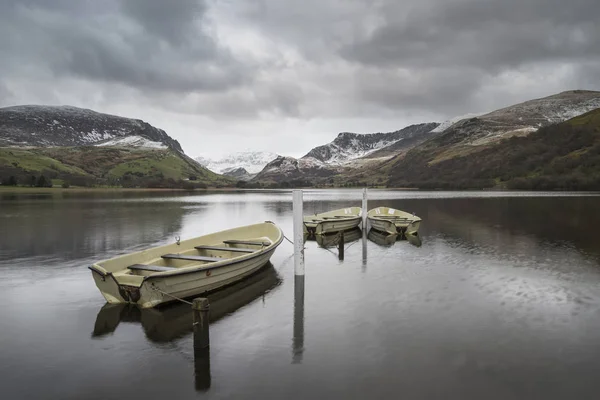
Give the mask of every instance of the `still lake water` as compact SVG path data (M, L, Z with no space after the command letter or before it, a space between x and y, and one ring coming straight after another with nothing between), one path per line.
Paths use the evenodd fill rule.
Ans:
M236 289L213 296L210 353L194 358L189 305L142 311L126 307L106 307L87 268L92 262L130 252L240 225L269 220L276 222L290 238L292 233L291 192L246 192L195 194L160 192L17 194L0 193L0 383L2 399L279 398L530 399L598 398L600 357L600 197L590 194L370 191L369 208L385 205L417 213L423 220L420 231L421 243L399 241L388 246L359 238L346 244L345 261L338 261L336 248L326 249L313 241L306 242L306 280L295 279L291 244L284 240L273 256L272 265ZM360 204L360 190L319 191L305 191L305 214Z

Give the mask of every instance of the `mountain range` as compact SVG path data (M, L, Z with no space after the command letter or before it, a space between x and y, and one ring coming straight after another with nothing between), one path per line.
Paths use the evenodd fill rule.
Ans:
M596 165L595 149L599 124L600 92L575 90L513 105L484 114L466 114L441 123L433 122L412 125L396 131L365 134L342 132L331 142L314 148L299 159L262 151L237 153L214 160L201 157L193 160L184 153L179 143L162 130L139 120L109 115L75 107L23 106L0 108L0 178L6 182L9 175L22 183L42 173L55 183L65 181L85 185L148 186L161 187L249 186L256 187L327 186L373 186L431 188L593 188L600 189L600 166Z
M99 113L91 110L67 106L47 106L27 105L0 108L0 176L4 181L11 175L17 182L26 183L32 182L32 177L44 175L48 182L66 182L83 186L98 185L172 187L182 186L193 187L223 185L231 185L233 180L218 175L204 168L185 154L179 143L162 130L140 120Z
M443 161L471 155L477 158L477 153L490 148L511 137L525 137L541 128L562 122L600 107L600 92L575 90L521 103L480 115L472 114L442 123L429 123L413 125L396 132L361 135L342 133L331 143L315 148L299 159L281 157L268 164L253 180L264 185L282 184L286 186L310 183L327 186L364 185L430 187L432 182L439 182L424 172L434 170L431 165ZM457 183L449 181L449 187ZM475 184L464 182L466 186Z

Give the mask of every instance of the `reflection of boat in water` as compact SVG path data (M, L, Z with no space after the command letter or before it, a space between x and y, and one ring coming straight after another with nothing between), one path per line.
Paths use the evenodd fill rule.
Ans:
M141 324L148 339L154 342L168 342L183 336L193 331L193 317L191 305L179 303L155 309L142 309L132 304L106 304L102 307L97 316L92 337L100 337L112 333L121 322L137 323ZM282 282L271 264L269 266L248 278L233 285L213 293L207 296L210 302L210 321L213 322L233 312L277 286Z
M399 241L405 240L409 242L412 246L420 247L422 243L420 236L417 234L391 234L387 232L381 231L375 229L371 229L367 234L368 239L377 244L383 246L390 246Z
M392 234L399 233L416 233L418 230L422 219L413 214L387 207L379 207L369 211L367 217L374 229Z
M318 235L338 232L352 229L358 226L362 220L362 209L359 207L350 207L304 217L304 228L310 235L314 234Z
M283 239L283 232L271 221L218 232L188 240L140 251L97 263L90 267L95 283L108 303L134 303L145 309L180 298L187 298L209 292L234 283L254 273L268 263L270 258Z
M316 241L319 246L325 248L334 247L339 244L340 237L340 233L329 233L331 234L317 235L312 237L308 236L306 240L311 240ZM347 244L356 241L362 237L362 232L360 228L356 228L342 232L344 235L344 243Z

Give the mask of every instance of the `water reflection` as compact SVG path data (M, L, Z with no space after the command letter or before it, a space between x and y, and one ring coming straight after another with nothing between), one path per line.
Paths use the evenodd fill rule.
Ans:
M292 360L292 364L301 364L303 359L304 347L304 305L305 283L305 275L295 275L294 282L294 306L293 323Z
M192 332L192 308L187 304L177 303L158 308L142 309L132 305L124 304L111 304L107 303L99 310L91 337L100 338L114 332L121 322L132 323L141 325L148 340L157 343L166 343L182 337ZM282 281L273 267L270 263L268 266L244 280L207 296L210 302L210 322L214 322L233 312L257 298L262 296L279 285Z
M412 245L416 247L421 247L422 243L421 238L419 234L391 234L387 232L371 229L367 235L368 239L377 244L381 246L390 246L394 244L398 241L406 241Z
M320 247L325 248L337 247L340 241L340 232L320 235L310 235L310 236L305 233L305 241L316 241ZM344 243L347 245L358 240L362 237L362 232L359 227L349 230L343 232L344 236Z
M88 257L95 254L103 254L109 251L126 249L172 237L181 229L182 220L187 213L204 211L189 210L177 204L166 205L158 203L140 202L122 202L90 201L86 198L75 200L53 199L42 201L18 198L18 201L3 201L0 214L0 261L24 257L47 256L59 256L64 259L75 259Z

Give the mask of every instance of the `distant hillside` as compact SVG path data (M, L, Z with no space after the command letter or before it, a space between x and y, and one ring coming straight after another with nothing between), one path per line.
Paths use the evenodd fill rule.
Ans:
M32 146L36 147L59 146L83 146L107 144L111 143L132 146L136 143L119 141L129 137L137 137L138 147L147 147L155 148L161 145L183 153L180 144L160 129L154 127L144 121L95 112L95 111L68 106L50 106L26 105L0 108L0 147L15 146Z
M89 110L66 106L55 107L45 106L14 106L0 109L0 180L4 183L17 183L27 185L43 175L46 183L61 182L82 186L109 185L136 187L195 187L222 185L231 186L236 180L221 176L209 171L184 154L179 143L163 131L142 121L99 113Z
M120 147L99 147L83 146L81 147L19 148L0 148L0 178L6 182L12 176L16 178L18 184L29 185L32 176L39 178L42 174L49 181L67 182L71 185L86 186L104 185L130 187L180 187L231 186L234 181L225 177L215 174L201 167L193 160L171 149L148 150L144 149L131 149Z
M564 122L544 127L524 137L513 136L491 144L477 152L438 161L432 163L432 153L426 149L414 149L406 154L404 158L396 161L391 167L390 186L408 186L424 188L474 188L501 187L513 189L546 190L560 189L565 190L600 190L600 108Z

